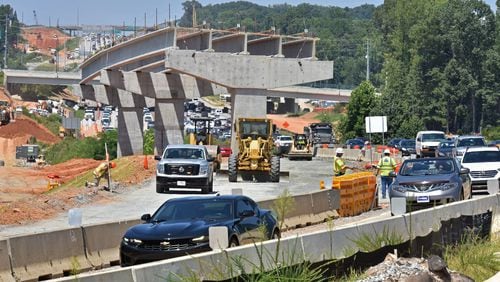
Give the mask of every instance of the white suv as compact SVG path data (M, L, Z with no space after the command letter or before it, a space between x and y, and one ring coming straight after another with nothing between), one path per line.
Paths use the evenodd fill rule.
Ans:
M472 188L473 192L487 192L487 181L493 179L500 180L500 149L495 147L474 147L474 148L467 148L461 160L461 166L470 169L470 175L472 182Z

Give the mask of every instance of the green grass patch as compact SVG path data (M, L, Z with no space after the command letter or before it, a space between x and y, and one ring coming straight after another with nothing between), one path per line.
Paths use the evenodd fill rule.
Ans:
M345 114L341 113L329 112L321 112L323 113L319 113L315 118L320 120L322 122L329 122L327 123L339 122Z
M450 269L457 271L470 277L476 281L484 281L491 277L500 271L500 238L492 239L482 239L472 236L463 239L459 245L455 246L446 247L444 258Z
M34 71L55 71L56 69L56 65L54 64L48 63L44 63L35 67Z
M80 38L81 37L74 37L76 38L72 38L68 40L67 40L65 45L66 46L66 50L75 50L78 46L79 48ZM63 47L65 47L64 46L60 46Z
M67 182L62 185L51 190L45 193L49 194L57 192L61 190L63 190L69 187L85 187L85 183L86 181L91 182L94 180L93 174L93 170L92 170L77 176L70 181Z
M52 114L46 117L35 114L30 114L26 108L23 108L23 113L24 115L29 117L45 127L52 133L57 136L59 133L59 128L62 124L62 119L59 115L55 114Z

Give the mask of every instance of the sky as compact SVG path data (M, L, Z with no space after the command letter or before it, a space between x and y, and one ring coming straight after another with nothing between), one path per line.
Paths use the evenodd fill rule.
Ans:
M33 11L36 11L38 23L44 25L48 25L55 26L59 21L59 25L87 24L114 25L133 25L135 16L138 26L144 26L144 16L146 13L146 24L149 26L155 25L156 13L157 8L157 17L159 23L168 20L169 14L168 12L170 3L170 16L172 20L176 18L178 19L182 16L183 12L181 3L185 0L67 0L0 0L0 4L10 4L17 12L18 18L26 24L31 25L35 24ZM249 1L261 5L268 5L285 3L295 5L302 3L307 3L327 6L354 7L364 4L370 4L379 5L383 3L383 0L272 0L251 0ZM203 5L231 2L226 0L197 0ZM486 2L495 10L495 0L486 0Z

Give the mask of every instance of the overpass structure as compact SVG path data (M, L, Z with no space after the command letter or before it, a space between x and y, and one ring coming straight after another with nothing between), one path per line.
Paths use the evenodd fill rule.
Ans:
M260 33L192 28L167 27L130 40L101 51L88 59L81 66L79 81L72 80L76 75L64 78L60 72L55 78L49 75L37 77L53 84L74 84L74 90L80 97L101 103L113 105L120 108L118 119L119 155L141 154L143 146L142 107L155 105L155 145L157 152L161 152L166 145L183 143L184 100L222 93L230 93L232 97L232 118L243 117L266 117L266 97L304 98L330 100L347 101L349 95L341 95L335 91L310 89L293 86L333 78L333 61L318 61L315 55L317 38ZM35 80L28 76L21 77L21 73L6 73L6 83L20 83Z

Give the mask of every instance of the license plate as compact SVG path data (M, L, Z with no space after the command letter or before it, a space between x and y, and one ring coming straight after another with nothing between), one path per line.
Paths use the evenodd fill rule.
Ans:
M177 186L186 186L186 181L177 181Z
M417 196L417 203L429 203L430 201L429 196Z

